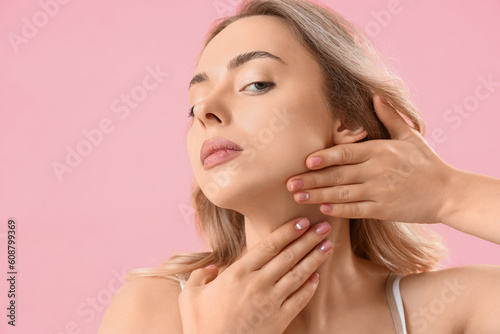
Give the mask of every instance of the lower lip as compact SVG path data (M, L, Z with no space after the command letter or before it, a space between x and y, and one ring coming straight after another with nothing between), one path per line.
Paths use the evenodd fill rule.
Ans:
M204 170L207 170L211 168L229 161L240 155L242 151L238 151L226 149L222 150L220 150L215 152L210 155L204 160L203 165Z

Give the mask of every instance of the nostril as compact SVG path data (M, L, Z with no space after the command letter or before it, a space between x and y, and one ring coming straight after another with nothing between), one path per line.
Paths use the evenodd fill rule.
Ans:
M215 114L209 113L205 116L208 118L210 118L210 116L214 117L218 122L222 122L221 121Z

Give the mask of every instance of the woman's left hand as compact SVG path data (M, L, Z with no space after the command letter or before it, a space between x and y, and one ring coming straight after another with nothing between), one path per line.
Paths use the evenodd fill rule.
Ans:
M420 133L409 126L403 118L388 103L384 103L380 96L374 95L374 104L376 113L391 135L391 140L373 140L365 142L339 145L312 153L306 158L306 166L314 171L293 176L288 179L286 184L289 191L293 192L296 202L310 204L322 204L319 209L326 215L348 218L371 218L416 223L435 223L442 222L442 215L448 199L452 197L450 181L452 176L459 171L442 160L431 148ZM320 156L321 162L313 167L310 163ZM304 201L299 199L308 195L299 195L306 192L310 197ZM297 181L302 179L303 187Z

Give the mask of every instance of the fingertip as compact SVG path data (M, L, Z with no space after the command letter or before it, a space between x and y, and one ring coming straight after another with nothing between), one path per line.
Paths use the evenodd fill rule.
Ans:
M319 274L316 272L314 273L309 277L308 281L314 285L317 285L319 282Z
M330 204L326 204L324 203L320 205L320 211L326 214L328 214L332 212L333 210L333 206Z
M313 168L317 167L322 163L323 159L319 156L312 156L307 159L307 164L308 168Z
M294 226L296 230L302 231L307 229L310 225L310 221L305 217L303 217L296 222Z

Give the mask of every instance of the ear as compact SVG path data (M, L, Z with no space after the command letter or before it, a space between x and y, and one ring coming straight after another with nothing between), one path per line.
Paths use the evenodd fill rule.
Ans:
M338 144L353 143L363 139L367 136L367 131L361 126L356 127L358 128L351 129L344 125L345 124L338 119L334 123L334 129L332 133L333 138L332 139L334 144Z

